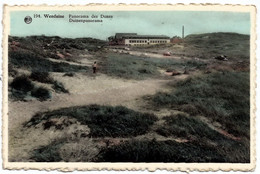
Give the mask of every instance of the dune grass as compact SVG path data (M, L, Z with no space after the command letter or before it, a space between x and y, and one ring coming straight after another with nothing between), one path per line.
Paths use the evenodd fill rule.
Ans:
M131 110L122 106L118 106L114 107L110 106L88 105L90 106L81 106L75 107L63 108L56 110L37 114L33 116L31 120L24 125L27 126L31 126L36 125L40 123L44 120L47 120L51 118L58 118L62 116L72 117L78 120L82 124L87 125L91 129L89 136L92 137L106 137L104 136L113 137L129 137L143 134L147 132L149 128L157 119L154 115L141 113Z
M118 146L113 146L110 148L102 149L97 160L99 162L176 162L174 163L183 162L187 162L185 163L194 162L226 162L226 157L218 153L214 148L205 146L197 142L189 143L178 143L174 141L160 141L153 140L149 141L129 141L124 143Z
M223 73L214 73L191 78L172 85L172 92L166 93L158 93L153 96L152 102L155 107L163 107L176 108L191 114L192 115L202 115L209 118L222 124L228 132L237 136L245 136L249 138L250 136L249 127L250 129L250 117L249 86L249 72L225 72Z
M68 63L60 62L59 63L50 61L50 60L44 58L33 52L20 50L21 51L9 51L9 63L19 68L25 68L28 70L38 72L85 72L87 68L87 67L75 65L72 65Z
M180 114L168 116L163 118L165 120L165 124L161 127L156 130L157 132L158 133L164 136L175 136L177 137L191 139L189 138L195 137L198 139L202 139L202 138L211 140L216 141L220 141L226 139L224 136L212 129L205 123L204 123L198 119L193 117L187 116L184 114L178 113Z
M146 57L142 57L125 54L118 54L110 53L105 59L104 57L104 61L102 64L102 68L104 68L100 71L111 76L128 79L133 79L142 80L148 78L154 78L152 77L158 78L160 75L159 69L165 70L165 71L169 69L173 70L184 71L185 68L191 68L202 69L206 67L206 63L200 61L188 60L178 60L167 58L162 59L156 58Z

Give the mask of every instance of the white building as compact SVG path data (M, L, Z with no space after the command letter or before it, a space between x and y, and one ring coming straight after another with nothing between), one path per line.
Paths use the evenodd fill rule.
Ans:
M116 33L115 37L114 37L110 40L111 46L112 44L117 45L135 46L151 45L156 44L163 44L170 43L170 37L163 35L137 35L137 33Z

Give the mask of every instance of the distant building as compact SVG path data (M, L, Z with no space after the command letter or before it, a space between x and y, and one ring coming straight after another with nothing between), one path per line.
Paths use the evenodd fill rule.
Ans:
M175 36L171 38L170 41L172 43L179 43L183 42L183 39L182 38L178 36Z
M110 46L111 45L118 45L135 46L151 45L156 44L163 44L170 43L170 37L163 35L139 35L136 33L116 33L115 36L112 36L108 38Z

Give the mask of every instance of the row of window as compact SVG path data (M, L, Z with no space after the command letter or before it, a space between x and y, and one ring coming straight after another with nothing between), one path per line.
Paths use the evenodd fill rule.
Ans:
M130 43L147 43L147 41L145 40L129 40Z
M129 40L130 43L147 43L147 40ZM167 41L163 40L150 40L150 43L167 43Z
M126 46L144 46L148 44L131 44L133 45L129 44L126 44Z
M151 40L150 43L167 43L167 41L161 40L153 40L155 41Z

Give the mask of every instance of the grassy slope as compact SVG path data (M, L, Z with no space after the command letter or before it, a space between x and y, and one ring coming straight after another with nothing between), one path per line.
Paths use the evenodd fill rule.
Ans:
M53 62L44 58L33 52L27 51L16 51L14 52L10 51L9 54L9 66L14 66L18 68L23 68L36 72L71 72L86 71L87 68L82 66L72 65L62 62L61 63Z
M141 80L146 78L153 77L158 78L160 74L159 69L166 70L171 70L184 71L184 67L189 68L203 69L206 65L206 63L200 61L188 60L178 60L166 58L163 59L146 57L140 57L131 55L123 54L117 54L111 53L107 55L107 57L103 59L105 61L102 63L103 69L100 71L106 74L111 76L129 79L137 79Z
M230 58L237 59L245 59L249 58L249 53L250 39L249 35L245 35L234 33L209 33L207 34L188 35L185 39L185 41L184 46L185 44L187 49L183 50L189 53L193 52L194 54L198 54L199 57L211 57L222 54L226 55ZM188 50L190 49L191 51Z
M174 45L170 44L158 46L159 45L153 45L145 47L139 47L135 49L142 50L146 50L150 52L159 51L171 51L173 54L182 56L193 57L197 57L205 59L210 59L215 56L226 55L229 59L236 60L240 59L241 60L248 60L250 55L249 51L250 45L250 36L241 34L233 33L222 33L221 32L217 33L193 34L192 34L185 37L184 42Z
M249 137L250 133L249 131L250 119L249 111L250 107L249 98L249 73L245 72L226 72L224 73L214 73L198 77L190 78L184 81L178 83L172 86L174 90L170 93L158 93L154 96L153 100L153 104L157 107L168 107L173 108L177 107L178 109L189 113L192 115L202 115L216 121L220 122L225 128L229 132L235 135Z

